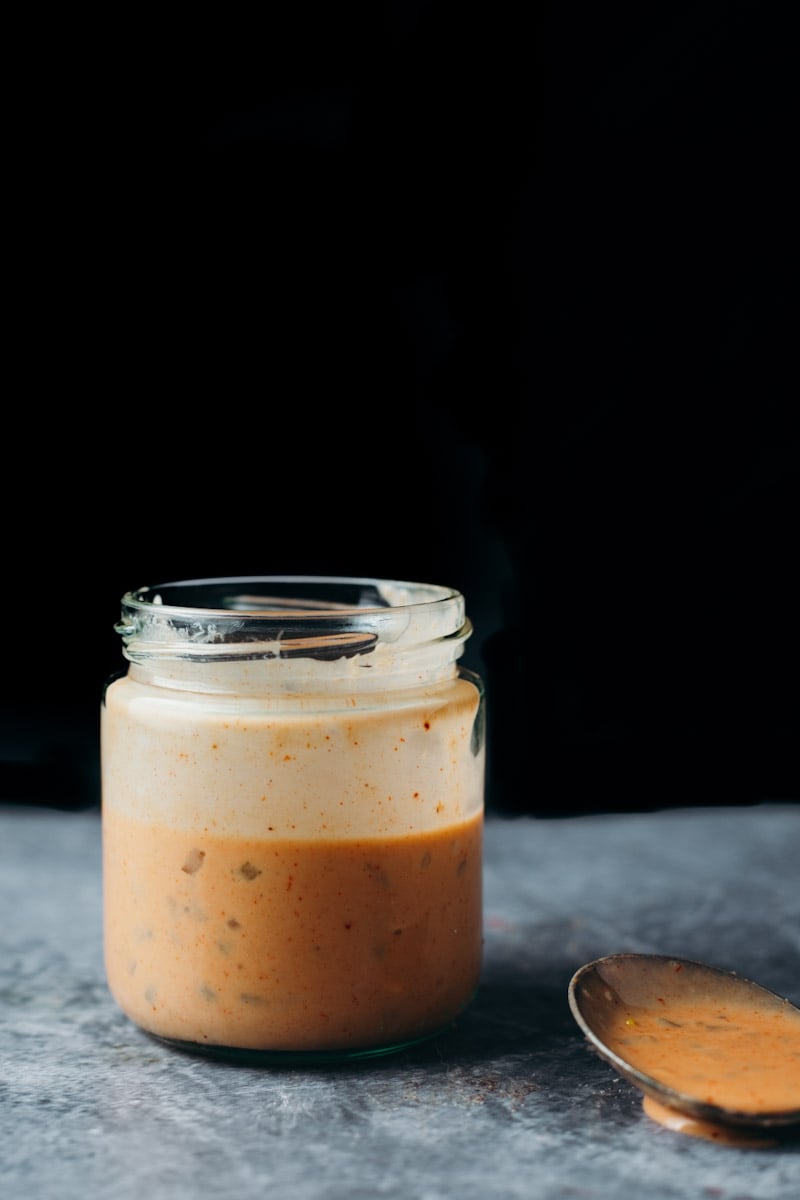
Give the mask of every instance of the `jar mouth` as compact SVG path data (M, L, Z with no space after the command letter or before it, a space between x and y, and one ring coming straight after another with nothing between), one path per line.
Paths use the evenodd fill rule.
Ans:
M451 640L461 643L472 633L460 591L439 585L364 577L297 575L269 575L192 579L142 587L123 595L120 620L114 628L124 641L126 656L134 659L152 655L185 657L239 657L335 659L370 653L380 642L410 648Z
M147 609L154 606L179 612L200 611L210 614L246 613L257 617L282 616L287 612L308 615L334 614L339 617L346 612L363 613L365 609L405 608L441 603L461 596L456 590L438 585L363 577L296 575L238 576L184 580L143 587L125 594L123 604L133 609Z

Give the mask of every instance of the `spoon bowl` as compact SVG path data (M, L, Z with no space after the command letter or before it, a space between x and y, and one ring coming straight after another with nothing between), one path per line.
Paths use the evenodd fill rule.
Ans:
M800 1009L772 991L735 973L692 960L658 955L623 953L594 960L577 970L569 983L568 996L572 1014L591 1046L624 1077L654 1102L673 1112L726 1127L779 1129L800 1124Z

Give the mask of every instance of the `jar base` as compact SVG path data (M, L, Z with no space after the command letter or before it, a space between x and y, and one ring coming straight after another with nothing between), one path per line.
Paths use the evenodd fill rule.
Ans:
M278 1051L225 1046L201 1043L166 1037L145 1031L152 1040L185 1054L203 1058L209 1058L252 1067L307 1067L353 1063L364 1060L397 1054L430 1041L442 1034L445 1029L437 1029L429 1033L382 1046L354 1049L311 1050L303 1051Z

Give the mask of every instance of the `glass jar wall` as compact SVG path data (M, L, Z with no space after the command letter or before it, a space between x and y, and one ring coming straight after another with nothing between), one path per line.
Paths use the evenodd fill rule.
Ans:
M185 581L144 588L124 596L118 630L129 667L105 688L101 717L105 959L109 986L120 1008L144 1031L187 1049L265 1061L323 1061L388 1053L438 1033L465 1008L478 986L482 947L482 839L485 765L483 685L458 663L471 628L460 593L434 585L372 579L259 577Z

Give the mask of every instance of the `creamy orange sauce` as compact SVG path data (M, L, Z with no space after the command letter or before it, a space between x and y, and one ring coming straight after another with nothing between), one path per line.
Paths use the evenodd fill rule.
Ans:
M463 679L403 691L403 705L386 704L380 696L342 700L283 696L279 705L262 696L194 695L127 676L108 687L101 718L105 953L108 984L121 1009L143 1028L162 1037L206 1045L276 1052L370 1051L438 1032L466 1006L477 987L482 949L483 746L472 738L480 701L477 688Z
M477 986L481 957L481 820L478 816L449 827L401 837L317 841L195 834L137 822L113 810L105 815L104 840L106 970L110 988L120 1006L144 1029L167 1038L252 1049L321 1050L367 1047L411 1039L442 1027L459 1013Z
M787 1002L770 1004L761 1009L755 1006L744 990L740 999L731 991L723 997L672 996L651 1006L620 1005L613 1008L603 1038L609 1048L642 1073L701 1102L752 1115L789 1113L800 1109L800 1012Z

